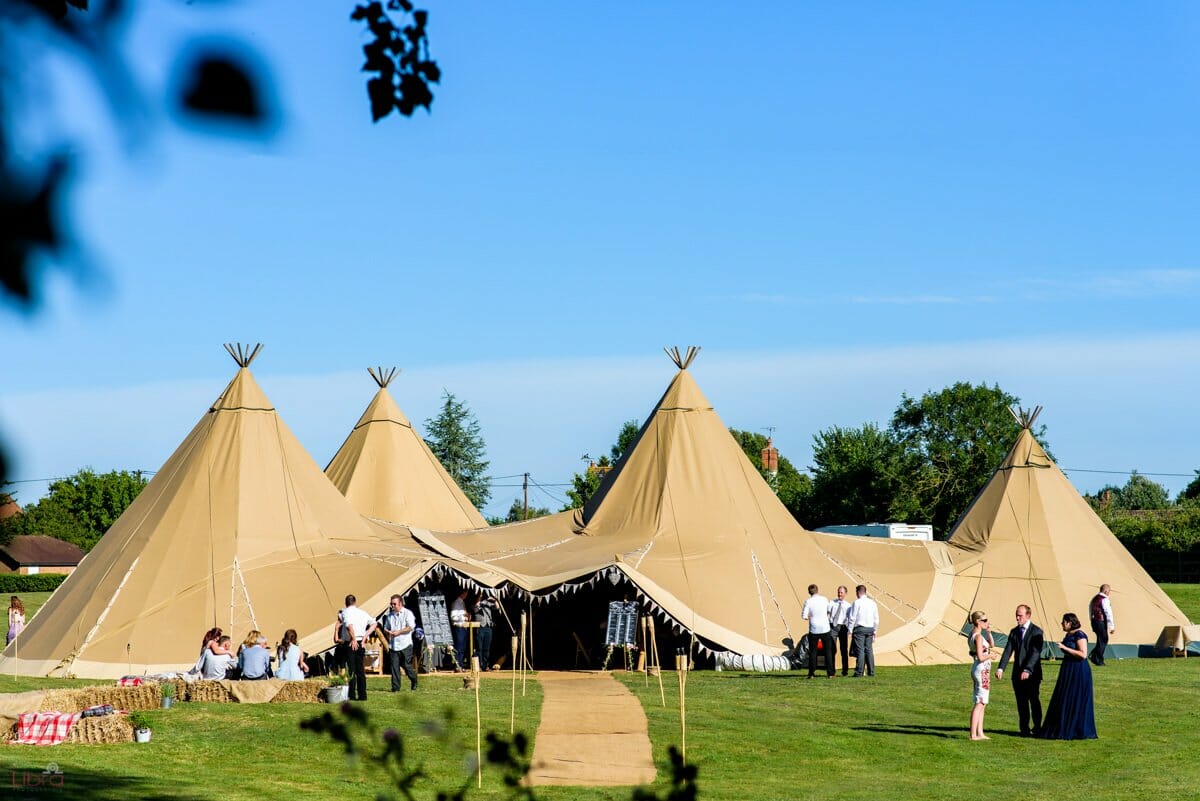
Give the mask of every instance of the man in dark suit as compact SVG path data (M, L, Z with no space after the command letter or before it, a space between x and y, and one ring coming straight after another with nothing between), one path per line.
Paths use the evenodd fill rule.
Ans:
M1017 607L1015 615L1017 624L1009 633L996 675L996 679L1001 679L1011 656L1014 662L1012 682L1018 710L1021 737L1038 736L1042 723L1042 708L1040 700L1040 686L1042 679L1041 659L1044 642L1042 630L1030 621L1031 608L1023 604Z

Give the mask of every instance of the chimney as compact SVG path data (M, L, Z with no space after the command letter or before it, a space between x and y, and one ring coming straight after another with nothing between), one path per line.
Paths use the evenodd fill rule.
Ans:
M768 472L773 476L778 474L778 460L779 454L778 449L773 446L771 438L768 438L766 446L761 450L761 465L763 470Z

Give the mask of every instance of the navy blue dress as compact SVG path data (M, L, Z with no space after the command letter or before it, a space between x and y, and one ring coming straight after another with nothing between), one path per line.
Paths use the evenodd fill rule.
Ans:
M1060 672L1047 709L1040 734L1041 738L1066 740L1085 739L1094 739L1098 737L1094 721L1093 682L1090 666L1085 658L1064 652ZM1064 636L1063 643L1073 648L1078 648L1079 639L1087 639L1082 631L1077 630Z

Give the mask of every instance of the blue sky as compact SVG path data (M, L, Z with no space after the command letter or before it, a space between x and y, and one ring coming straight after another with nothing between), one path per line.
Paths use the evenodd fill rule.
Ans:
M888 419L902 392L917 394L960 380L996 382L1029 404L1044 404L1049 444L1083 491L1125 478L1085 469L1190 475L1200 464L1200 426L1196 426L1200 219L1200 9L1185 3L981 7L952 3L757 3L741 9L692 3L429 3L431 48L444 73L431 114L370 124L359 52L363 39L346 3L144 4L126 32L126 53L146 100L148 120L131 146L95 89L69 61L38 59L32 67L53 80L55 104L40 109L25 136L37 143L68 135L79 163L73 206L89 267L46 272L46 298L35 317L0 309L6 365L0 396L0 423L22 480L64 475L80 467L156 469L233 374L222 341L265 341L254 373L298 437L324 467L373 393L366 365L400 365L393 395L416 423L435 413L443 387L464 398L480 417L495 476L529 472L543 485L566 483L583 453L605 452L623 420L644 417L673 373L662 345L704 345L692 371L729 426L773 428L782 452L805 465L815 431ZM268 141L219 138L177 126L162 108L173 53L194 34L229 36L253 47L274 78L282 125ZM489 511L506 508L516 491L499 487ZM18 485L21 500L34 500L45 484ZM1155 476L1176 492L1186 477Z

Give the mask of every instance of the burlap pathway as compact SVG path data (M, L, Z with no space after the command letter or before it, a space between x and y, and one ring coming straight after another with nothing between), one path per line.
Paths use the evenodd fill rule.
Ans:
M621 786L650 784L656 775L644 712L639 701L609 674L538 672L544 695L541 720L536 736L531 768L526 781L531 785Z

